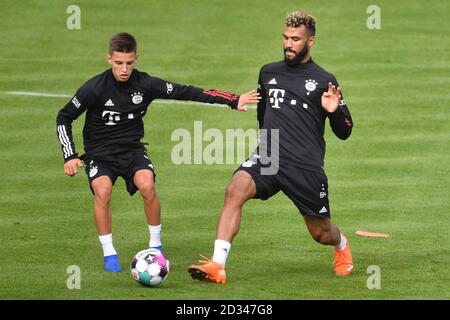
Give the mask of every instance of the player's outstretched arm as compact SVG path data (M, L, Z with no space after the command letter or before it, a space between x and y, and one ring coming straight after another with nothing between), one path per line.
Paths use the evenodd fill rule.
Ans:
M224 104L229 106L233 109L237 109L241 111L247 111L245 104L256 104L259 100L259 94L254 91L247 92L240 96L233 93L214 89L205 89L189 85L183 85L147 75L145 81L144 87L148 88L149 94L153 99L163 99L186 100L214 104Z
M257 104L261 98L260 94L254 90L253 90L240 95L238 102L237 109L239 111L247 111L246 105L249 104Z

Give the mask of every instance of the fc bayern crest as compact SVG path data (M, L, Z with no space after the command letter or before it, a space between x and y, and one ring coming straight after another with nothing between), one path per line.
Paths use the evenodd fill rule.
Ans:
M314 91L317 87L318 83L314 80L313 79L309 79L304 81L306 82L305 86L306 90L308 90L310 92Z
M91 164L90 168L89 175L91 178L95 176L98 172L98 167L96 166L92 166Z
M132 101L135 104L140 104L143 100L143 94L139 92L136 92L132 94L131 93Z

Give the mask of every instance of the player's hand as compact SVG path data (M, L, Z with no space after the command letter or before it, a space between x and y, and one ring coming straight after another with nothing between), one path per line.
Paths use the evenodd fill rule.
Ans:
M245 105L250 104L254 104L258 103L261 98L259 93L254 90L250 91L241 95L240 95L237 108L238 111L247 111L247 109L245 106Z
M78 158L75 158L68 161L64 164L64 173L68 175L69 176L73 176L77 174L78 172L78 168L83 166L83 162Z
M328 85L328 91L323 93L322 98L321 96L321 101L323 109L329 113L332 113L336 111L338 107L340 102L341 96L340 88L335 86L330 82Z

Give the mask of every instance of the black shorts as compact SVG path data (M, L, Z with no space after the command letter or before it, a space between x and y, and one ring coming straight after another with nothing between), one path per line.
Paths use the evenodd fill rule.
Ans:
M136 171L143 169L147 169L153 172L154 180L156 176L153 165L146 152L143 149L142 151L122 153L113 156L103 157L94 157L84 159L85 163L85 168L89 181L89 185L93 194L92 181L101 176L107 176L111 179L113 186L120 175L125 181L127 190L131 196L138 190L134 183L133 178Z
M279 168L277 173L273 175L261 175L261 164L257 161L246 160L235 172L242 171L248 172L252 177L256 186L256 193L254 199L266 200L281 191L288 196L290 200L294 203L302 215L309 215L321 218L331 218L328 196L328 183L326 175L321 173L301 168L280 163Z

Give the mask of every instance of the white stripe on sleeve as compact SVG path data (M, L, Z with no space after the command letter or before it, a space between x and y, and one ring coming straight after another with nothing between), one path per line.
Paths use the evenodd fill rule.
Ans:
M72 155L73 154L69 137L67 135L64 124L57 127L59 135L59 139L61 143L63 146L64 157L65 159Z

